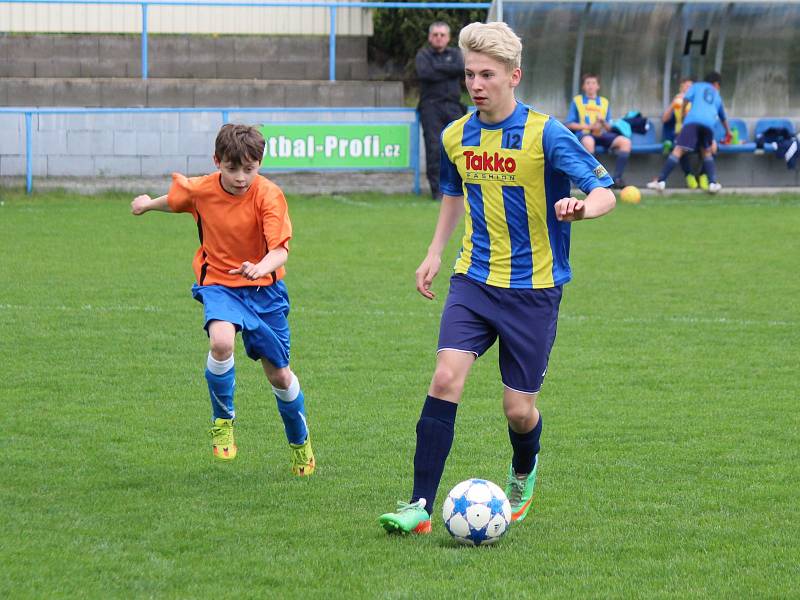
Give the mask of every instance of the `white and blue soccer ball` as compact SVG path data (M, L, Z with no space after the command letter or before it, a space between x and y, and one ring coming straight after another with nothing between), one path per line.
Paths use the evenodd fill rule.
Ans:
M443 505L443 519L447 530L458 542L471 545L486 545L494 543L504 535L511 521L511 509L509 501L501 488L489 481L474 478L458 483L448 494Z

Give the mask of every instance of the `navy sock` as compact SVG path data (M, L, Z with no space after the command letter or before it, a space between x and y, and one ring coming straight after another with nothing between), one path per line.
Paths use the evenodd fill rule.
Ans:
M713 157L703 158L703 168L709 179L709 182L716 182L716 178L715 163Z
M427 396L416 428L417 436L416 450L414 458L414 485L411 501L415 502L421 498L425 498L426 502L425 510L431 515L433 508L436 494L448 455L453 442L457 404L429 396Z
M542 419L540 414L538 422L532 430L526 433L519 433L515 432L509 427L509 436L513 450L512 465L515 473L520 474L527 474L532 471L535 463L535 459L540 449L540 438L542 427Z
M685 175L688 175L692 173L691 163L689 159L689 154L683 154L679 160L680 165Z
M625 168L627 164L630 154L629 152L618 152L616 162L615 168L614 179L621 179Z
M658 181L666 181L669 175L678 163L679 159L672 154L671 153L665 162L661 173L658 178Z

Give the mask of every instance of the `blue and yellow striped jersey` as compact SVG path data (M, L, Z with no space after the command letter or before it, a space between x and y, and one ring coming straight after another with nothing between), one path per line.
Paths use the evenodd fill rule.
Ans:
M570 194L570 179L586 194L596 187L609 187L614 183L606 171L562 123L519 102L514 113L501 123L490 125L480 122L477 113L470 113L452 123L442 132L441 189L444 194L464 197L465 214L465 232L454 270L477 281L503 288L546 288L564 284L572 278L569 262L570 224L555 219L554 203Z
M566 121L568 123L579 123L584 126L582 130L574 133L580 137L584 135L590 133L590 126L599 119L606 121L611 121L611 111L610 104L607 98L601 96L591 99L584 94L579 94L574 97L570 105Z

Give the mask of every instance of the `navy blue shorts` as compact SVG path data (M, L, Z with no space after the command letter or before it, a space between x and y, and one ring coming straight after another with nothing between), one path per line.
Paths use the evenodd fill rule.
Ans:
M289 366L290 332L288 321L289 307L288 293L283 282L279 281L270 286L252 287L228 287L220 285L200 286L196 284L192 287L192 296L204 305L204 327L207 332L210 321L217 320L232 323L237 331L241 331L246 354L255 361L264 358L278 368Z
M615 132L609 132L605 132L598 136L589 134L585 134L581 136L581 140L584 137L591 137L594 139L596 147L601 146L606 148L610 148L613 142L620 134Z
M501 288L480 283L460 274L451 276L450 288L441 319L438 350L454 350L474 353L478 358L499 338L499 365L503 384L512 390L527 393L538 393L544 378L551 349L555 340L558 313L562 292L562 286L540 289Z
M674 144L688 151L692 151L711 148L714 140L712 129L696 123L684 124Z

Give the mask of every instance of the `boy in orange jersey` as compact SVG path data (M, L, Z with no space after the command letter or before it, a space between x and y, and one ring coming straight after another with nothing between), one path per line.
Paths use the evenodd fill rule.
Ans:
M289 367L290 332L288 323L289 299L283 279L292 230L286 201L280 188L258 173L266 142L258 130L250 126L226 124L218 132L213 160L219 171L206 176L190 178L176 173L168 194L154 199L147 195L136 196L131 205L133 215L140 215L150 210L191 213L197 223L200 245L194 258L193 266L197 281L192 288L193 297L204 304L205 327L211 344L205 374L211 399L213 426L211 430L213 456L228 462L236 457L237 449L233 436L235 375L233 351L236 332L241 331L245 349L251 359L260 361L274 392L291 449L293 474L304 476L315 471L315 459L310 443L304 408L304 397L297 378Z

